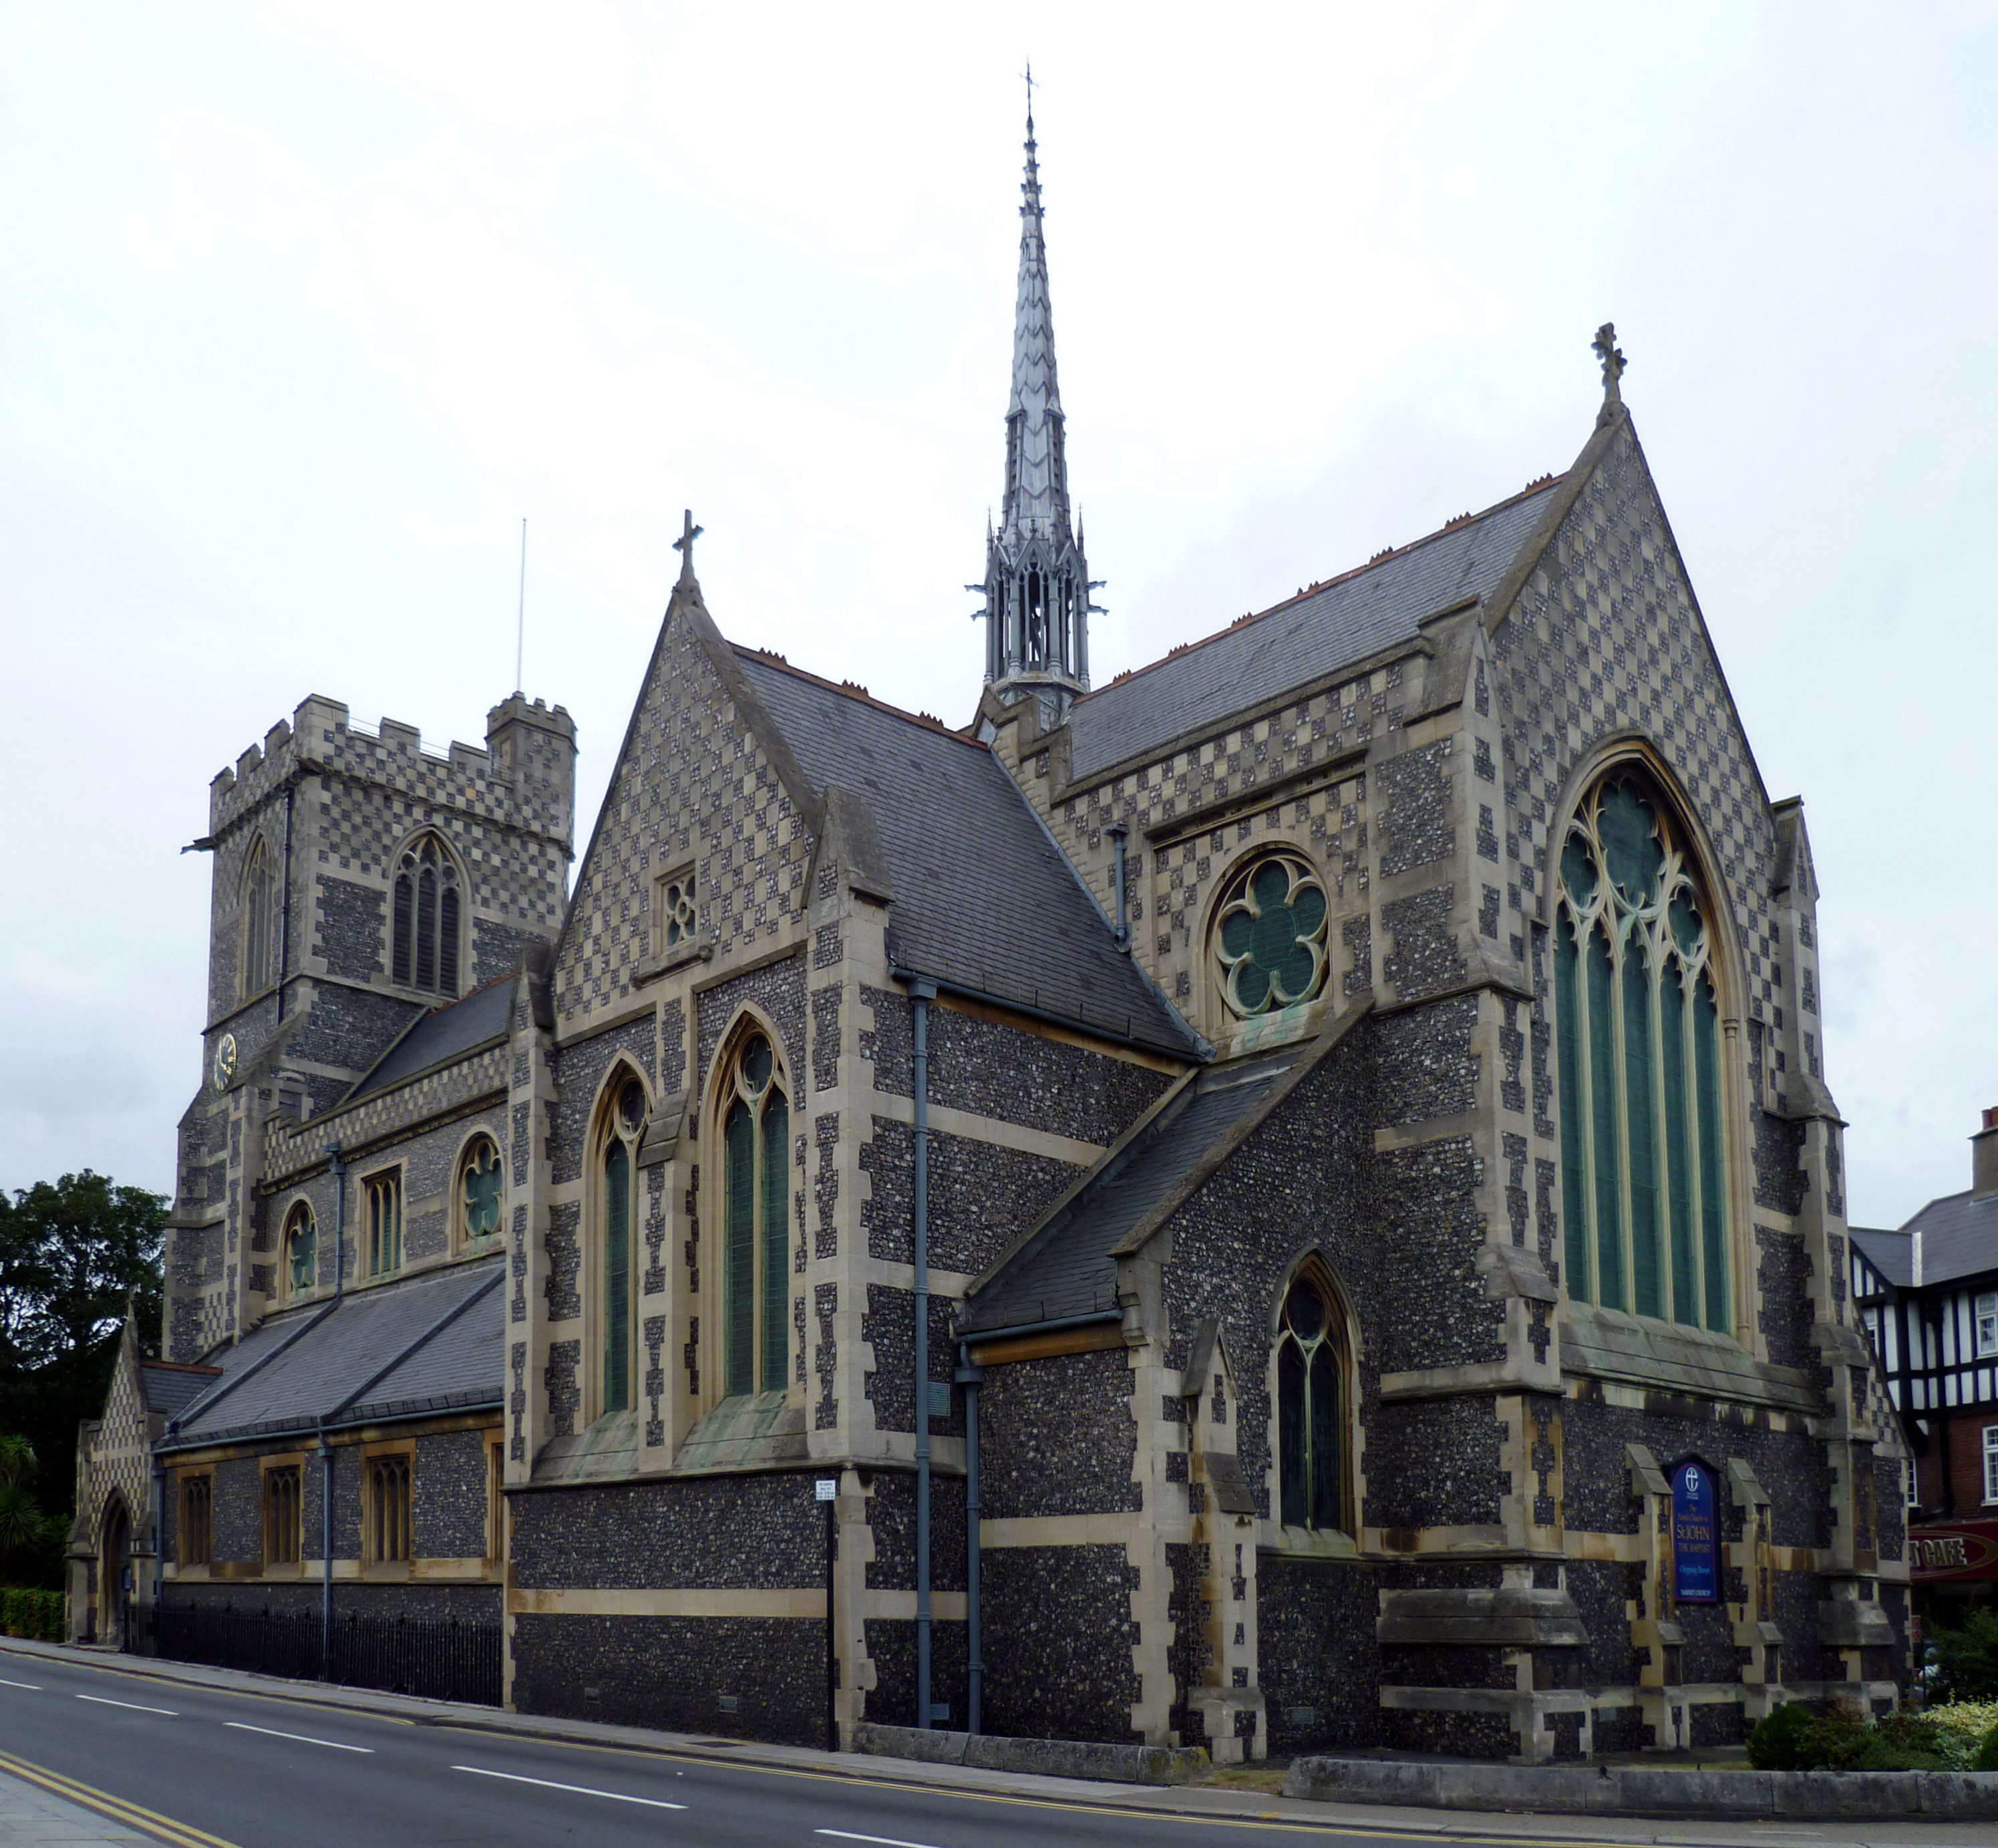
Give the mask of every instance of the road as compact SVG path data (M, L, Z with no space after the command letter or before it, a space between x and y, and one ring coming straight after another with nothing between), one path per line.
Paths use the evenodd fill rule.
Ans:
M73 1780L195 1833L160 1832L186 1848L496 1848L575 1841L604 1848L1018 1848L1023 1843L1206 1848L1212 1843L1399 1845L1436 1838L1334 1817L1320 1826L1270 1819L1139 1815L1084 1801L915 1788L849 1775L721 1763L696 1756L528 1739L340 1708L291 1697L178 1684L99 1666L0 1651L0 1770L28 1766ZM1844 1833L1710 1823L1688 1833L1746 1843ZM1518 1829L1488 1839L1513 1843L1550 1839L1544 1825L1523 1818ZM1467 1818L1437 1818L1460 1845Z

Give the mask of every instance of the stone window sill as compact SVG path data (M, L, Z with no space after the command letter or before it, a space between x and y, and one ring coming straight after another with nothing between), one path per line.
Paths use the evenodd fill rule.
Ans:
M692 963L711 961L715 951L713 942L703 940L687 940L660 953L648 953L634 964L630 978L634 986L639 986L662 978Z

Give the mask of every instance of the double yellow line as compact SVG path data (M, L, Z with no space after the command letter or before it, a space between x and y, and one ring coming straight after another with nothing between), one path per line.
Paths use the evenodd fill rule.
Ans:
M134 1827L176 1848L233 1848L233 1843L65 1777L0 1751L0 1770L113 1821Z

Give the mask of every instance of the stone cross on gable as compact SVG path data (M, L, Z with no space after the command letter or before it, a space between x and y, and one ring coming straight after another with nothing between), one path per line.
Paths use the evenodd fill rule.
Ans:
M690 510L684 510L683 534L672 542L672 549L683 554L681 580L690 580L693 575L693 541L703 534L705 528L694 523Z
M1626 364L1625 356L1616 344L1614 323L1606 322L1599 328L1592 344L1601 362L1606 400L1620 401L1619 381Z

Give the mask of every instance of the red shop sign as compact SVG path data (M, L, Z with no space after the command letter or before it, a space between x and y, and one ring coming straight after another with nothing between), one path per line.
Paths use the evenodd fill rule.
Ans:
M1909 1528L1907 1540L1911 1576L1915 1583L1998 1579L1998 1520L1980 1520L1960 1522L1925 1524Z

